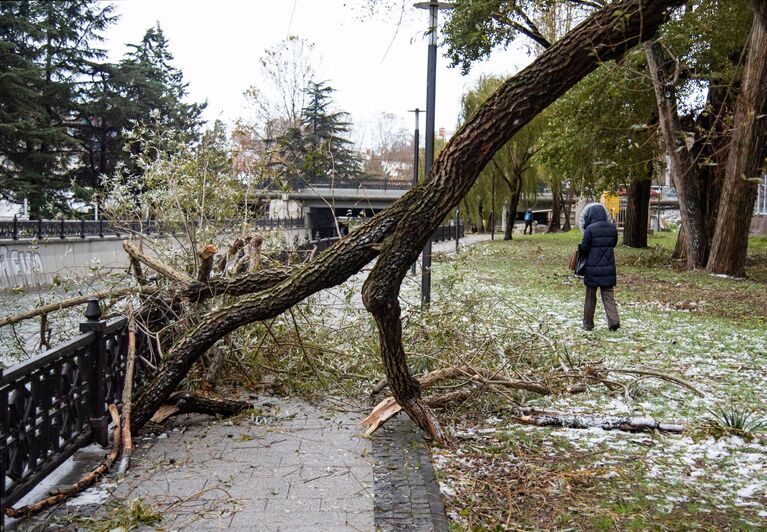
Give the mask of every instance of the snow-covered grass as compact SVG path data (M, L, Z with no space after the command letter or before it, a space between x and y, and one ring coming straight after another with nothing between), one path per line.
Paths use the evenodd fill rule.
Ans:
M678 272L669 266L673 239L665 235L652 238L648 250L618 249L619 283L615 291L621 317L621 330L609 333L599 304L597 327L589 333L580 329L583 284L566 271L567 258L580 235L541 235L480 245L454 260L434 266L434 281L438 298L477 298L499 302L483 320L521 329L540 328L559 349L567 351L575 365L652 370L680 377L704 393L703 397L667 380L646 376L613 393L596 381L579 394L558 393L544 398L525 398L526 405L559 412L644 416L687 424L682 436L520 426L514 423L508 409L497 405L498 411L454 416L459 445L455 450L437 450L435 461L455 529L538 528L655 528L754 529L767 527L767 443L757 421L767 418L767 258L763 241L754 241L748 280L714 277L701 272ZM722 409L751 414L755 431L728 430L714 413Z

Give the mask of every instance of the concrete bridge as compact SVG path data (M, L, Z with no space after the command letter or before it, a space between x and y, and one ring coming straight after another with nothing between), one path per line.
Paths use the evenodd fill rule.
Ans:
M384 209L401 197L411 188L411 184L400 182L385 182L379 180L357 183L321 183L305 185L301 188L289 192L273 191L265 191L264 198L268 203L268 217L303 218L312 238L324 238L336 235L336 220L340 220L342 231L347 218L369 217ZM519 203L517 219L528 206L539 212L542 222L545 217L543 211L548 211L552 205L552 192L540 192L535 195L535 202L531 205ZM501 220L500 212L497 219Z

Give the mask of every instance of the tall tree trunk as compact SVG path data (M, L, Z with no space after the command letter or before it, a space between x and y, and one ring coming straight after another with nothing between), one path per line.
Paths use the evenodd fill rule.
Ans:
M672 254L672 260L680 264L687 264L687 243L686 232L683 226L680 226L677 234L677 238L674 250Z
M692 269L705 267L707 240L704 229L704 214L701 204L701 197L697 169L687 146L685 137L679 123L675 88L670 78L669 68L660 43L644 43L650 76L652 80L658 107L659 124L667 153L669 157L672 177L678 194L682 224L686 237L687 266Z
M421 399L419 388L410 375L402 342L398 299L401 282L431 234L473 185L482 169L502 146L534 117L602 63L622 56L636 44L651 37L659 25L667 19L671 8L682 4L684 0L623 0L598 11L539 57L529 66L503 84L453 137L441 153L429 176L389 207L274 286L240 299L232 305L210 312L167 353L163 367L137 400L133 415L137 427L146 422L183 379L195 360L221 338L244 325L276 316L317 291L342 283L379 255L363 287L363 301L378 325L383 363L394 396L408 414L440 443L448 440L437 420Z
M569 189L566 202L560 191L560 200L564 216L564 219L562 227L562 231L566 232L571 230L571 224L570 220L572 207L573 195L572 189Z
M560 185L559 181L555 181L552 185L552 202L551 217L546 233L554 233L560 231L561 206L560 197Z
M506 232L504 236L504 240L511 240L520 198L521 196L522 184L523 178L521 174L516 173L513 180L510 185L509 209L508 210L507 217Z
M647 232L651 186L651 180L652 170L650 170L650 175L641 180L635 180L630 183L628 191L626 218L624 223L623 236L623 245L635 248L643 248L647 247ZM651 169L653 165L649 165Z
M737 100L733 132L728 155L724 182L711 252L707 266L709 272L740 276L744 275L747 251L749 229L757 192L758 181L765 154L765 142L767 135L767 23L765 15L764 0L752 0L756 13L751 30L741 92Z
M504 235L504 241L512 240L513 229L522 188L522 172L525 170L516 167L514 172L510 174L505 171L493 158L492 163L504 182L505 182L509 190L509 195L508 208L506 216L506 225Z

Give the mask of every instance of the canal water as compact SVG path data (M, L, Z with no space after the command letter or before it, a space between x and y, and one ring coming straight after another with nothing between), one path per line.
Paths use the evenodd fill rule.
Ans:
M54 287L47 290L31 292L12 292L0 293L0 316L4 317L28 310L46 304L104 289L110 285L103 278L88 282L80 281L76 284ZM47 347L41 344L41 318L37 317L11 325L0 327L0 367L9 367L46 351ZM79 324L84 320L85 305L81 305L53 313L48 316L45 336L50 346L54 346L79 334Z

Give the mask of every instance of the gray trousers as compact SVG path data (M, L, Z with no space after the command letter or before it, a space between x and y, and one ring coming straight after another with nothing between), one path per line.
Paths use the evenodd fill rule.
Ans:
M583 327L586 329L592 329L594 325L594 317L596 305L596 293L598 288L601 293L601 299L604 307L608 322L608 327L613 327L619 325L619 317L614 297L614 289L613 287L592 287L586 286L585 300L584 305Z

